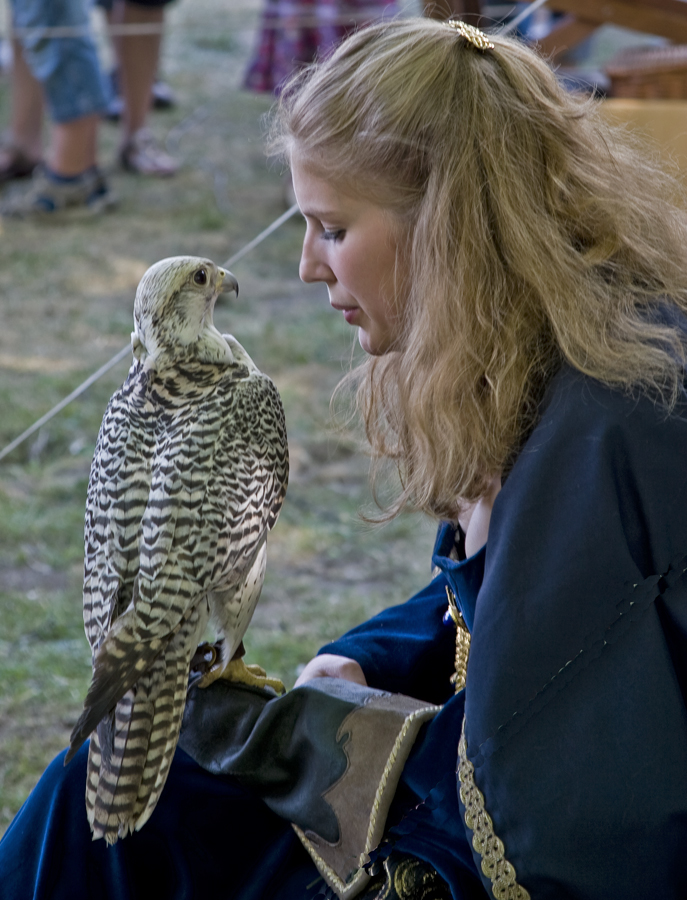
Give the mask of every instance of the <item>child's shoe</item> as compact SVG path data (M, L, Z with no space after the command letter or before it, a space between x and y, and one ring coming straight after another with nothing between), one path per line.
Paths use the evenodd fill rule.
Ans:
M103 175L96 166L77 176L67 177L55 174L44 165L40 165L35 171L29 188L26 192L10 194L0 205L0 212L3 216L21 218L43 216L48 217L62 212L79 213L93 215L98 214L114 206L117 202Z

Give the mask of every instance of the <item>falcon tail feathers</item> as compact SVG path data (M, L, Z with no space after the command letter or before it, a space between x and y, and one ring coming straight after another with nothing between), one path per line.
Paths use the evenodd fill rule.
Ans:
M138 641L127 646L111 640L111 633L98 650L94 663L94 675L84 703L84 709L70 736L70 747L65 758L65 766L69 763L80 747L104 717L108 716L126 692L130 690L143 673L148 669L164 648L166 641L158 639L145 642Z
M70 747L65 758L65 766L69 763L80 747L93 731L101 720L109 714L124 695L151 666L155 660L186 622L193 618L195 607L190 607L175 628L163 636L144 640L138 633L135 614L126 613L118 619L95 654L92 680L84 702L84 709L70 736Z
M161 753L155 757L148 753L134 810L135 826L137 831L148 821L154 810L167 779L178 740L185 704L188 679L188 661L185 656L178 655L176 661L176 680L173 672L168 671L169 680L174 686L173 706L166 722L154 721L150 744L161 746Z
M103 837L109 845L143 825L153 812L166 781L176 746L185 703L189 661L207 622L207 616L196 609L147 671L117 704L114 713L100 722L91 740L86 798L87 811L94 839Z

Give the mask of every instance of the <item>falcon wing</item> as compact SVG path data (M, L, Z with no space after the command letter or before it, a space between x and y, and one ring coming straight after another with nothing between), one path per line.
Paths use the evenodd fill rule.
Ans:
M146 670L192 614L198 603L210 593L241 586L281 509L288 476L288 456L283 411L276 389L267 377L240 368L227 371L212 394L199 402L179 402L176 408L155 417L156 438L148 498L137 533L140 567L133 586L132 602L112 623L95 657L93 681L86 697L85 710L73 732L71 754ZM106 544L120 550L122 541Z
M90 474L85 516L83 610L86 635L94 652L103 641L112 623L129 604L139 566L138 536L140 521L148 501L151 477L151 461L154 451L154 434L151 426L152 408L144 399L146 378L141 365L137 360L132 367L125 383L112 397L104 415L96 446Z

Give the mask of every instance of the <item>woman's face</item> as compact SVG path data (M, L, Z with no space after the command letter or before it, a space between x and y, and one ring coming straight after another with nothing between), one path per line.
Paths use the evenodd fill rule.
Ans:
M342 193L325 180L314 175L293 151L291 165L295 194L307 226L304 240L299 275L304 282L324 282L327 286L331 307L340 311L348 324L357 327L360 344L367 353L377 355L385 353L399 336L403 298L397 270L397 252L401 230L394 222L390 213L375 204Z

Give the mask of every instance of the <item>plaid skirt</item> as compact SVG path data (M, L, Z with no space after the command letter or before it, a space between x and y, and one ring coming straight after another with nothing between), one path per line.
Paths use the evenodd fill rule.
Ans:
M324 56L345 37L356 29L398 12L397 0L266 0L257 48L247 70L243 86L253 91L278 93L285 80L299 67Z

